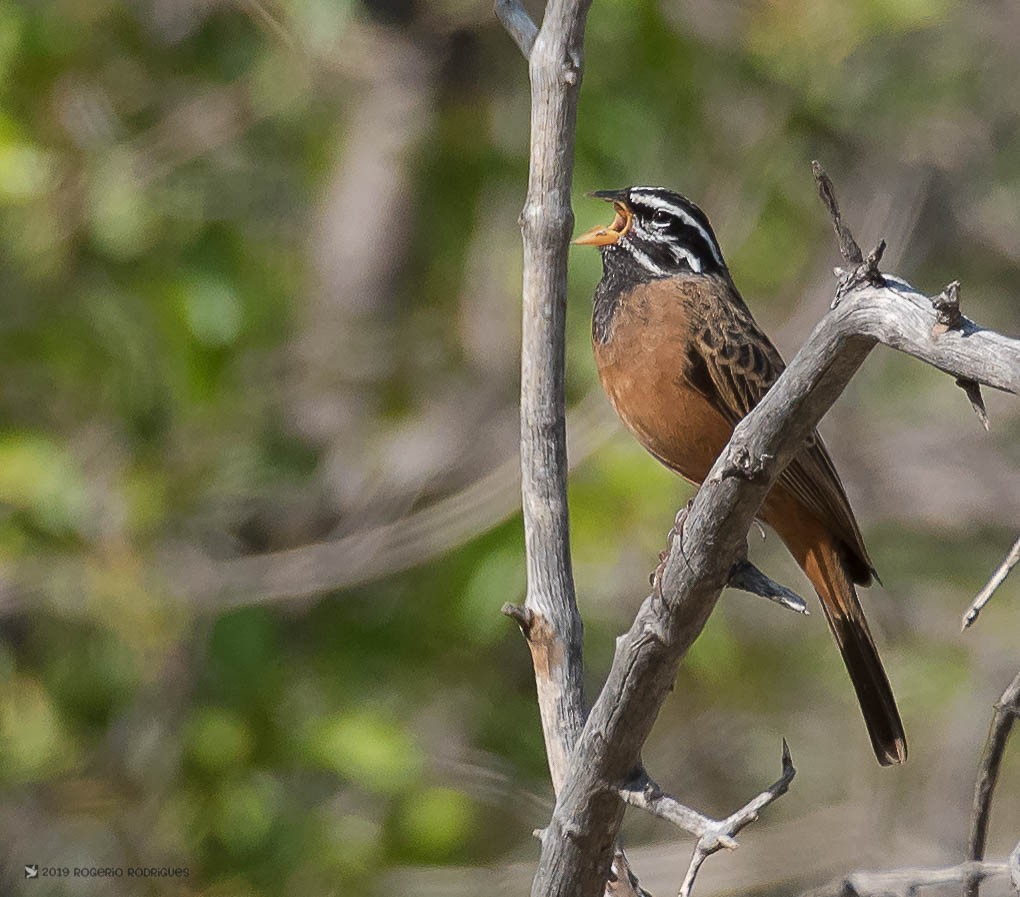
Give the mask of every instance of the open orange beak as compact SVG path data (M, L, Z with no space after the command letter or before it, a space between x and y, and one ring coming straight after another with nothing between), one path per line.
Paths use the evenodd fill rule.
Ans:
M579 236L572 242L576 245L584 245L603 246L617 243L621 237L625 236L631 228L633 215L624 203L615 200L614 204L615 216L613 221L610 225L596 227Z

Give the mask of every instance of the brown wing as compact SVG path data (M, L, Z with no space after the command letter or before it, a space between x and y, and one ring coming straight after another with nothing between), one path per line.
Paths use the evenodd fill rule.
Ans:
M760 401L785 367L783 360L769 339L759 328L743 302L738 299L738 303L713 303L710 314L696 308L693 317L694 330L685 374L690 383L704 395L735 425ZM837 534L848 550L848 568L855 582L869 584L874 570L839 476L818 432L814 431L806 444L778 478L784 488Z

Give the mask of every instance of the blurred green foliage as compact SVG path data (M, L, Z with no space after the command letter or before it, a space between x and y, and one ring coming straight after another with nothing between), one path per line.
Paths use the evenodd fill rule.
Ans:
M0 3L0 562L0 776L6 876L26 862L189 866L175 893L226 897L400 891L387 869L491 865L534 856L530 831L544 822L549 790L528 652L498 609L526 590L522 525L496 486L387 542L387 526L464 492L513 459L519 241L514 219L526 186L528 102L525 66L483 2L158 1ZM826 305L835 252L806 166L823 157L864 240L892 237L897 268L928 290L959 276L975 318L1014 332L1020 168L1015 96L1017 33L995 26L1010 10L915 0L746 4L596 0L591 11L575 170L578 228L597 224L605 210L582 192L642 181L682 188L711 211L736 279L768 330L782 328L788 353ZM746 596L727 596L691 653L645 759L693 805L736 806L772 775L782 733L810 772L778 818L873 787L900 794L925 787L945 722L969 700L977 724L941 755L969 775L995 689L1015 657L1015 605L990 608L1002 623L966 643L955 641L955 618L1010 541L1016 490L1016 408L992 403L997 427L980 456L965 401L931 371L884 356L871 360L843 401L835 450L845 462L884 437L882 469L854 465L847 482L893 601L871 603L915 747L914 766L879 785L846 681L821 625L801 626ZM571 481L574 563L585 617L589 688L596 690L677 507L690 492L625 438L605 439L604 414ZM569 399L580 404L594 387L587 321L600 260L591 252L572 255L568 344ZM334 539L343 571L312 591L277 600L271 587L311 564L301 549ZM804 586L771 538L763 557L799 589ZM273 559L258 582L239 576L234 560ZM892 439L931 426L952 436L919 444ZM480 522L446 551L440 538L461 519ZM50 882L48 894L80 893L78 882ZM637 840L663 834L635 820ZM938 487L915 488L919 466Z

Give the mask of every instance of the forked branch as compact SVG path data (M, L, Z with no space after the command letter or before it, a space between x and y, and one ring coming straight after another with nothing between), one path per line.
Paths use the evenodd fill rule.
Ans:
M538 33L538 28L519 0L494 0L494 13L505 29L515 42L526 59L530 59L531 52Z
M735 837L743 828L757 819L760 811L786 793L796 773L787 743L784 738L782 753L782 774L778 780L730 816L720 820L712 819L679 803L676 799L662 792L643 770L635 780L624 787L619 793L628 804L640 808L698 837L688 869L679 892L679 897L689 897L701 866L708 857L722 849L733 850L739 847Z

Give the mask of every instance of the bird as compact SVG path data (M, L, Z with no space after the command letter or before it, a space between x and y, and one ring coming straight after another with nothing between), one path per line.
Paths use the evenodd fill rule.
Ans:
M634 186L619 190L600 190L589 195L613 203L615 219L576 238L574 244L599 247L604 270L593 297L592 342L599 378L617 414L643 447L666 467L699 486L730 439L735 425L757 405L785 367L781 355L754 319L732 279L709 219L693 201L664 187ZM757 515L777 533L814 587L854 688L877 759L882 766L901 764L907 757L906 737L893 694L854 585L868 585L878 577L836 468L818 432L814 431L768 492Z

